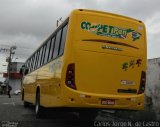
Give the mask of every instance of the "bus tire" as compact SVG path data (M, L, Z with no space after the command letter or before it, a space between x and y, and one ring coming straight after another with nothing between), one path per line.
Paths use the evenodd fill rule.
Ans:
M25 108L29 107L30 103L25 101L23 101L24 106Z
M24 101L24 88L21 96L21 100Z
M36 118L42 118L43 113L43 109L40 105L40 94L39 90L36 94L36 98L35 107Z
M30 103L25 101L24 100L24 91L23 89L22 98L23 104L25 108L29 107Z

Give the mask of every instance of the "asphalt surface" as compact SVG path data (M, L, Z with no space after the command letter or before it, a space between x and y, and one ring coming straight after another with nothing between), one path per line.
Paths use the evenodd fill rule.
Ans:
M94 121L80 121L78 116L79 115L75 113L61 112L56 112L56 113L52 110L50 109L46 111L45 116L44 118L40 119L36 119L34 111L34 106L30 106L29 108L24 108L23 103L20 98L20 96L13 95L11 99L10 97L9 99L7 95L0 95L0 127L74 127L97 126L113 126L113 124L109 124L108 121L113 122L117 122L115 126L122 127L120 126L126 127L123 125L117 123L125 122L125 123L129 121L134 120L156 121L157 119L155 112L149 110L136 113L126 112L122 111L118 112L115 113L114 111L110 112L111 111L104 110L98 113L98 114ZM160 125L157 122L155 126ZM103 124L102 124L103 121L107 121ZM102 121L102 122L98 122L96 121Z
M71 114L63 113L53 114L55 113L51 111L47 111L44 118L38 119L36 119L34 111L34 106L31 105L30 107L26 108L24 108L23 103L20 98L20 96L15 96L15 95L10 98L9 99L7 95L0 95L0 118L1 124L0 122L0 127L22 127L67 127L71 127L76 125L81 126L88 124L88 122L85 123L85 122L78 121L78 116L77 118L76 114ZM90 124L91 126L91 123Z

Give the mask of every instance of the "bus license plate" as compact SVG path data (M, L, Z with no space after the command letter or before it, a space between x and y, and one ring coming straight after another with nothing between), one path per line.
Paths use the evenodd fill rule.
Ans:
M111 99L102 99L101 102L102 105L115 105L115 100Z

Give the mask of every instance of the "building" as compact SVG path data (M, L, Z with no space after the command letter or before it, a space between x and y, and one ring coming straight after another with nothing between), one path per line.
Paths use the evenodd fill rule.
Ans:
M150 97L152 100L153 106L154 106L156 110L160 111L160 100L159 102L160 98L160 58L155 58L153 59L149 59L148 61L147 70L147 74L146 89L146 96Z
M12 88L11 93L12 95L16 90L20 90L21 88L21 81L22 75L19 73L20 71L21 66L25 63L17 62L11 62L9 70L10 76L9 75L9 80L8 79L8 73L6 72L7 73L3 73L3 77L6 78L5 82L8 83L9 82L9 84Z

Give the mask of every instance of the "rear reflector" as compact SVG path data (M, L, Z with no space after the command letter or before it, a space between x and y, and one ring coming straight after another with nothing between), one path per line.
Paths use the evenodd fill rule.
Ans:
M118 93L137 93L137 90L135 89L118 89Z
M142 71L141 75L140 86L138 93L139 94L140 94L144 93L145 89L146 79L146 72Z
M75 64L73 63L71 64L69 64L67 68L66 77L66 78L65 82L67 86L73 89L76 89L75 80Z

